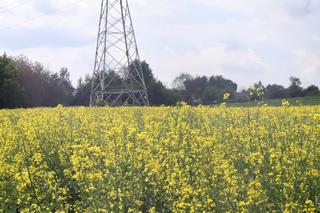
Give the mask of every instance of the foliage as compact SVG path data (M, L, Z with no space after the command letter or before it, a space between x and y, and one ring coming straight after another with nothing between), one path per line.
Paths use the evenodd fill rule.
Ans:
M288 89L289 91L290 98L291 97L293 98L298 97L302 97L303 95L303 87L302 89L301 84L302 84L299 78L295 77L290 77L290 80L291 84Z
M291 106L315 106L320 105L320 97L304 97L302 98L289 98L287 99ZM259 103L261 102L252 101L250 102L229 102L229 106L236 107L256 107L262 104ZM282 106L282 103L283 99L267 99L263 101L263 103L268 105L269 106Z
M81 77L78 81L78 82L73 99L72 104L72 105L77 106L89 106L90 95L91 93L92 83L92 79L88 74L83 81L83 79Z
M144 61L140 62L139 61L135 61L130 67L131 71L134 70L133 66L137 67L141 67L149 98L150 103L152 106L169 105L174 105L177 103L177 99L178 99L175 95L175 93L166 88L161 81L158 80L154 77L153 72L149 65L149 64Z
M16 78L17 74L17 69L15 68L13 59L8 57L4 54L3 56L0 56L0 108L14 108L18 106L19 104L19 100L21 99L22 91L21 87L18 82Z
M173 82L173 88L179 91L182 91L186 89L185 84L186 81L194 79L193 78L190 74L186 73L181 73L181 74L177 76Z
M268 85L266 88L266 92L268 99L270 99L285 98L289 97L288 90L281 85L274 84L272 85Z
M310 86L303 91L304 95L304 97L315 97L320 96L320 92L319 87L315 86L316 85L312 85Z
M201 76L193 77L184 73L179 76L179 77L175 79L174 84L177 90L180 94L180 100L196 105L199 104L212 104L219 103L223 101L223 97L225 93L230 93L233 97L237 90L237 84L230 80L226 79L221 76L214 76L208 77L204 76L200 77Z
M14 59L14 64L17 70L17 80L21 86L23 90L22 99L19 103L20 107L27 107L50 106L57 106L58 104L69 105L71 104L73 93L73 87L70 80L70 76L69 72L66 68L62 68L59 73L52 73L48 70L46 70L42 64L35 62L36 63L31 62L28 58L21 56Z
M113 79L109 87L111 89L131 88L131 84L128 76L138 77L135 72L136 68L141 69L143 74L151 106L173 106L180 102L185 102L191 105L210 105L219 104L223 102L224 93L229 93L230 97L229 102L245 102L249 100L254 101L259 101L268 99L296 97L313 97L320 96L319 88L314 84L305 89L302 88L300 79L295 77L290 78L291 84L289 88L274 84L265 87L259 82L243 92L237 93L238 87L236 83L221 76L193 76L187 73L182 73L173 81L172 88L169 88L155 77L149 64L144 61L135 61L127 68L123 68L121 73L117 73L112 70L105 71L99 74L105 77L106 81ZM43 107L54 107L60 104L66 106L88 106L89 102L92 85L92 76L88 75L84 78L80 78L75 88L73 88L70 78L70 74L68 68L63 68L58 72L53 72L44 67L41 63L30 61L26 56L21 56L14 58L7 57L4 53L0 58L0 108ZM94 86L99 86L98 82L94 82Z
M319 195L320 187L320 124L320 107L292 107L228 108L224 105L215 108L205 107L190 107L182 103L176 107L142 108L67 108L60 106L50 109L0 110L0 212L175 212L311 212L320 211Z
M320 92L319 88L315 85L312 85L305 89L302 88L301 85L302 84L300 79L296 77L290 77L290 81L291 83L289 87L285 88L284 86L275 84L269 85L266 86L268 87L264 87L261 81L255 84L246 91L243 92L245 92L249 95L250 99L250 101L261 101L262 99L266 100L265 98L270 99L268 100L277 99L293 98L310 97L315 97L320 96Z
M251 87L248 90L249 97L251 101L259 101L263 100L263 99L265 96L265 88L262 83L261 81L255 84Z

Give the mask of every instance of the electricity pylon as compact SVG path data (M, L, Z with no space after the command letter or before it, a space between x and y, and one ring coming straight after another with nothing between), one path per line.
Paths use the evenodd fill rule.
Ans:
M101 5L100 19L95 57L95 61L90 99L90 106L104 105L113 106L131 105L138 106L148 106L149 104L148 96L139 56L134 30L128 3L128 0L102 0Z

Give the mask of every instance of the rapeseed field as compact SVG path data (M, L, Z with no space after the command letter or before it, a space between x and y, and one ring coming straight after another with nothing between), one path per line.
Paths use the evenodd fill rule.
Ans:
M283 107L229 108L225 106L211 108L203 106L191 107L183 104L176 107L134 108L125 107L121 108L72 108L60 107L49 109L0 110L0 212L272 212L320 212L320 107L292 107L284 105Z

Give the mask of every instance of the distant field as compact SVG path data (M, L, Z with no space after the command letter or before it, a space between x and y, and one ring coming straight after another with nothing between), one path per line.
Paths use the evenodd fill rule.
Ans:
M293 98L287 99L292 106L301 106L299 105L308 106L313 106L320 105L320 97L312 97L308 98ZM230 103L229 106L240 107L253 107L257 106L260 102L245 102L243 103ZM281 103L283 99L273 99L271 100L265 100L264 103L270 106L280 106L283 104Z

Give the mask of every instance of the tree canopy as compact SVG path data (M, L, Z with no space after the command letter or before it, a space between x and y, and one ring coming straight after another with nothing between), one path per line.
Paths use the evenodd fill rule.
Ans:
M287 88L281 85L274 84L265 86L260 82L239 93L237 83L222 76L193 76L187 73L183 73L176 77L172 84L172 88L168 87L155 77L149 64L144 61L135 61L121 74L116 73L111 69L102 74L108 79L113 79L111 86L115 89L130 85L130 81L127 76L136 76L134 72L135 67L141 67L147 89L151 106L168 105L174 105L178 102L186 102L192 105L207 104L215 104L223 101L224 94L230 94L231 101L244 100L250 99L253 100L294 97L315 96L320 96L320 91L317 85L312 85L305 89L301 87L301 80L296 77L290 77L291 85ZM92 77L89 75L79 79L75 89L70 81L70 71L66 68L62 68L57 72L53 72L47 69L40 63L31 61L26 57L22 56L16 57L9 57L5 54L0 57L0 108L39 107L47 107L56 106L60 104L67 106L88 106L92 84Z

